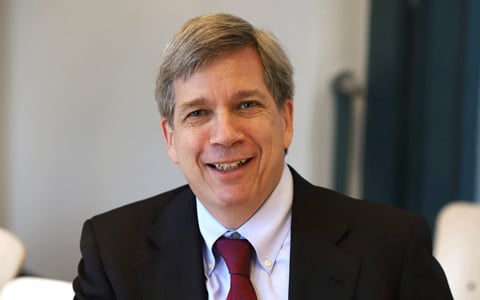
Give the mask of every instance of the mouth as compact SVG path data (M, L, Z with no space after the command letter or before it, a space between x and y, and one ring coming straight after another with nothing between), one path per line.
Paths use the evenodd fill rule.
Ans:
M246 164L249 160L250 159L243 159L245 160L241 160L233 162L227 163L209 164L207 165L215 169L222 171L229 171L237 169Z

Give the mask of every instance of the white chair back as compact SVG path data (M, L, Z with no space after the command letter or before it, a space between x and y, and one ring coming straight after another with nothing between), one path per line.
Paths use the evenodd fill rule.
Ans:
M35 277L19 277L8 282L0 293L0 300L28 300L32 299L39 300L58 300L73 299L74 293L71 282L45 278Z
M23 242L15 235L11 232L5 229L0 228L0 289L10 280L16 276L23 265L25 259L26 253L26 248Z
M444 269L452 291L455 300L476 300L480 299L480 205L474 203L464 202L453 202L442 209L438 216L435 229L434 250L434 254Z

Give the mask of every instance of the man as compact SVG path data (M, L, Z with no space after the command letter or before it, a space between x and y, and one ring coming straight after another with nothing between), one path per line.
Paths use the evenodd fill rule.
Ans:
M285 163L285 156L293 136L293 85L291 64L275 38L237 17L225 14L210 14L189 20L174 38L165 51L157 79L156 97L160 108L162 130L169 156L182 170L189 185L114 210L92 218L85 223L81 240L82 258L74 285L76 299L228 299L234 299L238 280L252 299L452 299L443 271L431 254L431 239L426 224L416 215L370 202L352 199L332 191L311 185ZM224 255L223 245L233 241L234 245L243 244L248 251L247 275L232 272L231 254Z

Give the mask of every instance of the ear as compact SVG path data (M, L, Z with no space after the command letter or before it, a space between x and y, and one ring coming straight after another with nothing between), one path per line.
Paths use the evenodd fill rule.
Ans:
M174 163L178 163L175 145L174 135L174 131L173 129L165 118L161 118L161 124L162 132L167 150L168 154L170 158Z
M284 101L283 107L281 113L282 114L283 128L283 143L284 149L288 149L292 141L293 137L293 100L289 99L288 99Z

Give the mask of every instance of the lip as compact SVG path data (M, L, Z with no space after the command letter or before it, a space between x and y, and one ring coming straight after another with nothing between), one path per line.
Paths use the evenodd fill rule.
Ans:
M244 163L237 166L233 168L218 168L213 164L206 164L206 176L208 177L207 181L211 181L212 185L214 183L219 184L218 188L232 187L243 182L250 177L252 171L255 171L251 167L253 158L248 158ZM227 163L223 162L223 164L229 164L234 163L246 160L245 159L241 160L231 160Z
M224 162L208 163L207 166L212 169L218 171L225 172L238 170L239 169L245 165L252 159L250 158L245 158L247 159L231 160L233 161Z

